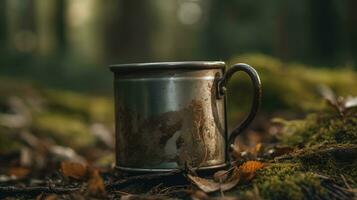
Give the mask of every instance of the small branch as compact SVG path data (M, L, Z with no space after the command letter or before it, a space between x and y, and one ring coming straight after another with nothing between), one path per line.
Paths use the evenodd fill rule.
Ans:
M334 156L338 158L345 159L354 159L357 154L357 145L348 145L340 146L336 145L332 145L327 148L322 149L318 149L310 152L304 153L297 155L298 158L309 159L316 157L323 157L330 156Z
M42 193L53 194L65 194L77 191L78 189L79 191L79 187L66 188L62 187L48 187L42 186L26 187L6 186L0 186L0 197L17 196L25 195L30 196L35 196Z
M153 174L149 174L134 176L119 180L116 181L106 186L106 190L109 191L121 189L132 184L141 183L144 181L147 182L153 182L158 181L158 180L163 182L163 181L176 176L181 175L183 171L181 170L174 170L176 171L168 172Z
M344 145L331 145L326 147L328 148L318 149L310 149L306 150L304 149L296 151L292 153L281 156L274 159L276 161L280 161L289 160L294 158L305 159L310 159L324 157L328 156L332 156L343 159L354 159L357 154L357 145L351 144L348 144Z

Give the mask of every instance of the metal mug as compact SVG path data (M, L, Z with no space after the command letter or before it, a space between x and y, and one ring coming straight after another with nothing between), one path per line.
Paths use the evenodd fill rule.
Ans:
M142 63L111 65L110 69L114 72L116 143L116 169L132 172L159 172L175 170L187 165L200 170L220 168L226 166L229 161L228 156L228 146L233 143L237 135L241 133L252 121L256 114L260 104L261 94L261 82L255 69L248 65L242 63L234 65L226 71L226 63L218 61L194 61L190 62L174 62ZM254 86L254 96L250 112L243 122L228 135L227 131L226 98L226 85L234 73L240 71L247 72Z

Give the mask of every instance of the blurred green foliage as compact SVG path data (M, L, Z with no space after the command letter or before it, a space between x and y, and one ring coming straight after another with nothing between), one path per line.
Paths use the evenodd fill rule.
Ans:
M111 97L95 96L66 91L49 89L45 87L36 85L34 82L9 79L2 77L0 80L0 92L1 96L0 101L0 137L1 139L0 152L6 152L11 151L21 146L20 140L16 139L22 131L29 131L37 137L51 139L56 144L70 147L78 151L89 149L99 142L98 138L92 132L91 128L93 124L103 124L111 132L113 131L114 109L113 101ZM23 121L23 123L18 123L18 121Z
M229 63L232 64L240 62L248 63L258 71L262 82L263 94L261 111L265 113L272 113L281 111L299 113L309 111L315 111L320 110L325 106L324 101L318 90L319 86L325 85L331 88L337 95L344 96L357 96L357 88L353 86L357 85L357 74L354 70L346 68L333 69L325 68L315 68L311 66L301 64L284 62L278 59L260 54L246 54L232 58ZM252 90L250 81L247 76L242 74L242 76L238 75L234 76L228 88L228 97L229 109L236 111L247 111L250 104L251 90Z

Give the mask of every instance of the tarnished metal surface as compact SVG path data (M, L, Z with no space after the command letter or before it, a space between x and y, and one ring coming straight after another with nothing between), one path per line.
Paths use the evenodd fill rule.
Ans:
M224 100L217 100L215 96L215 76L223 72L219 69L213 70L178 70L168 73L157 74L141 72L124 76L117 73L115 81L115 90L117 121L117 165L125 167L138 168L176 168L187 163L192 166L203 167L221 164L225 162L225 132L224 123L225 119L224 112Z
M225 98L220 98L222 94L216 94L222 90L217 87L218 82L226 83L229 78L224 77L224 62L182 62L180 63L165 63L131 64L130 67L123 65L112 66L115 76L114 86L115 90L116 128L116 166L121 169L132 171L165 171L179 168L187 164L193 167L202 169L213 168L224 166L227 161L226 154L227 139L226 123Z

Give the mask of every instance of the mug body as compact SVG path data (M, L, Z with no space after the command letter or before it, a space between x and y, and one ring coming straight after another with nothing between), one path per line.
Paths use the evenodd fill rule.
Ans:
M226 146L227 136L225 98L217 98L217 80L223 75L225 68L224 62L168 62L166 63L147 63L114 65L110 67L114 74L116 133L116 167L122 170L135 171L169 171L183 167L187 164L191 167L201 169L210 169L225 166L226 162Z

